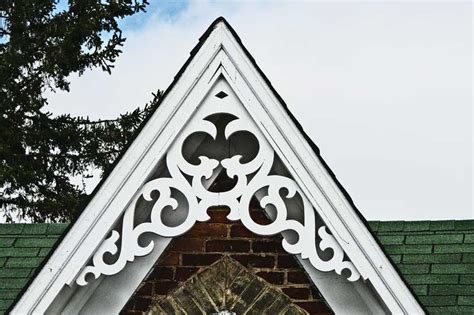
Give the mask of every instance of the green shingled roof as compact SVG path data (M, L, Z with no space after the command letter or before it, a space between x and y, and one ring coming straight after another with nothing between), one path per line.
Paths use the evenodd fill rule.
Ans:
M34 271L42 262L66 227L66 224L0 224L0 313L3 313L9 307L34 273Z
M410 221L368 222L371 228L407 282L429 313L458 314L474 314L474 219L464 221ZM67 226L66 224L0 224L0 314L8 308L31 277Z
M368 222L371 228L383 246L386 252L397 266L406 281L418 297L422 305L431 313L456 314L474 314L474 219L464 221L419 221L405 222L401 221L379 222Z

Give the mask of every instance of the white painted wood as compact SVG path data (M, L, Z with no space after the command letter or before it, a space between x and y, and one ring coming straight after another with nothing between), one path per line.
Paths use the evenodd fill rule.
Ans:
M219 22L194 57L179 79L163 101L160 107L150 119L127 151L33 282L13 309L13 314L42 314L54 304L65 285L71 285L96 251L121 216L132 203L156 166L178 136L181 129L195 113L198 104L221 75L235 93L271 148L278 154L304 196L315 209L332 232L337 243L347 255L363 278L373 286L384 306L390 313L421 314L422 310L372 236L293 122L224 22ZM329 300L328 295L335 294L328 291L324 296ZM126 298L124 294L120 303ZM100 284L96 290L102 289Z
M73 281L120 216L134 195L166 151L170 142L179 130L177 127L187 120L183 114L190 115L195 111L187 98L192 91L193 98L202 99L206 92L206 87L212 75L207 70L212 62L214 70L218 66L214 57L218 50L215 44L217 34L213 32L202 46L184 72L181 78L167 95L154 115L149 120L140 133L102 185L76 222L11 312L15 314L43 314L53 302L65 284L69 284ZM175 121L174 126L170 126L171 117Z
M358 314L372 314L376 315L383 314L389 314L382 303L375 298L376 292L371 291L365 283L361 280L354 282L349 282L333 273L322 272L313 267L307 260L302 259L298 255L298 260L304 268L308 275L321 293L326 301L330 306L333 311L337 314L345 314L349 315Z
M169 243L171 239L162 237L154 237L155 246L153 250L149 255L139 258L134 262L128 265L125 271L109 277L105 277L102 283L90 298L83 302L83 307L78 309L78 314L89 315L95 314L99 315L104 314L117 314L121 311L132 295L154 265ZM62 314L72 314L69 310L65 310Z
M102 275L113 275L122 271L135 257L149 254L153 249L153 242L142 248L138 243L139 236L148 233L152 233L165 237L174 237L184 234L198 221L204 222L208 220L207 209L212 206L225 206L230 207L229 220L242 220L243 225L256 234L265 235L274 235L290 229L299 236L294 243L283 241L282 246L289 254L301 254L303 258L309 259L314 267L322 271L334 271L340 275L344 269L349 271L348 281L356 281L361 276L351 262L344 260L344 252L332 235L328 234L325 226L316 227L314 209L293 179L285 176L269 173L274 164L275 152L265 139L224 78L219 78L186 125L171 145L164 161L171 176L155 178L145 183L125 212L123 219L121 232L115 231L102 243L93 256L93 262L84 268L76 280L78 285L83 286L87 285L86 276L91 273L95 279ZM236 137L242 132L247 132L247 137L256 138L259 147L255 147L255 157L245 163L241 161L246 156L235 155L219 160L203 155L199 156L200 164L194 165L187 161L183 155L185 141L192 135L205 134L216 141L218 132L224 132L230 147L231 137ZM268 193L260 199L263 208L269 205L275 206L276 216L271 224L263 225L254 222L250 215L250 201L261 188L268 188ZM213 192L204 187L203 178L211 178L220 164L228 176L237 178L236 186L224 192ZM185 198L184 202L189 210L186 217L176 225L169 226L162 221L162 212L166 207L179 208L181 203L171 195L171 189L178 190ZM150 221L135 225L136 203L140 197L154 203ZM300 196L303 202L301 208L304 218L304 224L288 218L288 210L285 199ZM236 118L220 129L206 118L217 115L231 115ZM331 259L324 260L317 254L317 246L322 250L331 249L333 253ZM104 258L106 253L115 254L119 252L118 258L113 264L105 263ZM155 200L150 196L154 192L159 192L159 198ZM284 198L280 194L283 188L289 194ZM227 94L226 98L215 97L219 93ZM206 153L211 155L219 148L217 147ZM321 241L316 245L316 231ZM120 252L116 244L121 239ZM183 173L191 178L190 184ZM254 174L251 180L247 180L250 174Z
M228 79L235 83L233 87L256 122L261 124L261 129L274 149L281 157L295 179L317 210L358 270L365 279L369 279L391 312L396 313L419 314L424 312L355 211L346 199L334 181L294 123L285 111L282 105L235 40L230 31L225 30L226 26L222 25L224 35L222 41L226 51L227 60L223 62L227 70L223 75L230 74Z

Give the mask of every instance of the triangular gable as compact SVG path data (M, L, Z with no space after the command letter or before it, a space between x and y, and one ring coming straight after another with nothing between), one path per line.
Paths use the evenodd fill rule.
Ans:
M424 313L366 227L352 203L285 106L226 21L221 18L214 22L205 34L155 112L97 191L81 215L12 310L12 314L41 313L118 312L174 236L184 233L195 223L207 221L207 206L221 205L230 206L229 219L242 221L247 228L258 234L283 234L283 246L289 253L297 255L301 263L336 312L342 312L357 309L364 312ZM268 207L269 215L276 219L272 224L263 226L254 222L248 212L248 205L253 197ZM237 180L227 191L212 191L212 182L224 172ZM169 208L175 208L178 215L173 215ZM331 249L333 254L328 256L326 249ZM167 214L163 220L162 209Z

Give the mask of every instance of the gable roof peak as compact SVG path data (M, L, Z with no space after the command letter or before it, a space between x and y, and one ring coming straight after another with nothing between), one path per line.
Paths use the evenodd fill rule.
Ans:
M252 232L263 235L283 234L282 246L288 253L296 255L313 280L326 288L328 302L336 312L348 307L378 313L386 309L394 313L423 313L421 308L371 234L353 206L304 133L226 20L219 17L207 30L161 100L159 106L121 157L55 251L13 309L12 314L70 312L79 310L88 313L118 312L168 245L171 238L186 233L195 223L208 221L207 208L213 205L226 205L231 209L228 220L239 220ZM255 197L265 209L267 205L275 205L275 220L269 225L260 225L251 218L248 205ZM227 191L215 191L210 188L222 171L238 182ZM172 207L182 217L162 216L162 211ZM250 134L251 140L240 138L230 141L237 134ZM333 257L325 257L321 252L332 248ZM227 115L225 119L214 121L210 116ZM148 242L144 245L138 240L146 233ZM213 97L222 90L228 97ZM206 135L189 141L197 132ZM113 262L108 260L109 254L117 256ZM290 213L303 220L290 219ZM180 192L179 197L173 194L174 189Z

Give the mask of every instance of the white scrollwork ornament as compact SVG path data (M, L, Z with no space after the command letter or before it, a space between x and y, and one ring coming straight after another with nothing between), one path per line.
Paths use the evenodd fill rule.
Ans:
M254 233L262 235L272 235L290 230L298 235L297 241L291 244L285 239L281 240L284 250L291 254L301 254L302 259L308 259L314 267L321 271L334 271L340 275L344 269L350 271L349 281L357 281L361 276L351 261L344 260L344 252L334 237L328 233L325 225L317 228L314 208L293 179L285 176L270 174L274 161L274 151L243 107L234 95L225 99L228 104L223 111L216 111L214 106L202 106L195 115L196 119L191 120L171 146L165 160L170 177L162 177L146 182L124 212L121 234L114 230L111 234L98 248L92 258L92 263L83 269L76 280L77 285L83 286L87 284L86 276L91 273L96 279L101 275L113 275L124 269L127 263L134 261L135 257L147 255L153 250L155 244L151 241L145 246L139 245L139 237L145 233L152 233L165 237L175 237L188 231L197 221L204 222L208 220L207 208L217 205L230 207L229 220L241 220L244 226ZM206 118L216 114L225 114L234 116L232 120L225 125L224 136L227 141L240 132L248 132L256 138L259 147L255 157L247 162L241 162L244 156L240 155L229 156L220 160L201 155L198 164L192 164L183 155L183 146L186 139L194 133L204 133L214 140L218 137L217 126ZM256 223L250 216L250 201L263 188L267 188L267 194L260 199L261 207L273 206L276 211L276 217L271 223L264 225ZM174 188L185 197L188 209L186 218L177 226L167 226L162 219L162 211L166 208L178 209L179 201L171 195ZM231 190L221 192L210 191L203 180L209 180L220 167L229 177L237 180ZM288 218L288 210L281 193L284 189L287 193L285 198L292 198L298 194L303 202L304 224ZM135 208L140 197L149 202L154 202L148 221L134 226ZM320 258L316 245L321 250L332 249L333 255L328 261ZM104 254L119 256L111 263L104 262ZM155 201L152 197L152 192L159 192ZM316 244L316 230L321 241ZM117 243L121 236L119 253ZM223 101L211 99L207 102ZM190 182L183 174L191 178Z

